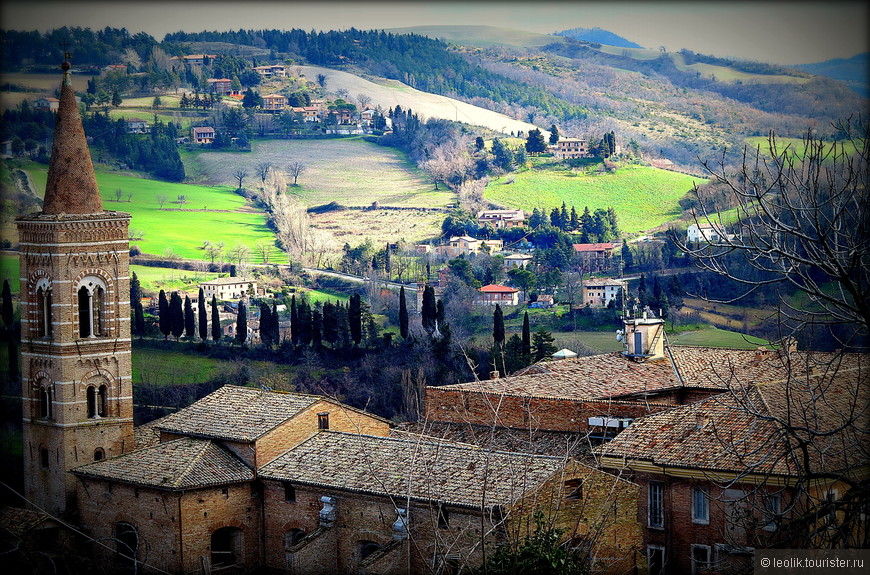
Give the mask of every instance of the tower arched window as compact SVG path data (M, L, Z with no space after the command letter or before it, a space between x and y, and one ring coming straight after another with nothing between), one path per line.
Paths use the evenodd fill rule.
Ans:
M97 414L101 417L106 417L108 413L107 406L108 408L108 387L105 385L100 385L97 392Z
M80 337L93 337L106 335L105 331L105 288L97 278L89 277L83 280L77 292L79 317L79 327Z
M93 386L88 386L86 391L87 409L87 418L93 418L97 417L97 397L96 388Z
M50 384L44 382L39 387L38 394L39 392L39 417L48 419L52 419L53 415L53 391Z
M47 284L38 286L36 293L37 323L37 337L52 337L52 305L51 290Z

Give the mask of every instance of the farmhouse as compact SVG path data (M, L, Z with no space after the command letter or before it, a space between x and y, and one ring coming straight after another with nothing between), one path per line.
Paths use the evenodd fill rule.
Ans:
M574 250L580 261L580 269L585 273L598 273L608 270L612 265L614 253L622 244L609 242L597 243L573 244Z
M436 252L447 257L454 258L463 255L467 256L476 254L481 251L487 251L491 253L503 250L503 240L481 240L468 236L454 236L449 239L447 245L436 246Z
M687 228L687 242L691 243L700 242L716 242L735 239L733 234L728 234L719 224L701 223L703 224L692 223Z
M532 261L533 257L528 254L522 254L516 253L505 256L504 261L504 268L509 270L515 268L524 268Z
M582 282L581 298L584 305L592 307L607 307L611 302L617 300L620 294L627 295L627 281L622 279L602 278L592 278Z
M207 82L209 86L209 91L216 94L227 95L231 94L232 90L231 85L232 83L230 79L226 78L222 78L218 79L214 78L209 78Z
M519 304L519 290L509 287L495 284L491 284L478 289L479 294L474 303L481 305L491 305L493 306L497 304L515 306Z
M271 65L257 66L252 69L262 76L267 78L272 77L286 77L286 68L282 63L277 65Z
M272 94L263 96L263 103L262 110L274 113L283 111L287 105L287 97L280 94Z
M586 141L581 139L567 138L560 138L556 145L551 147L552 152L556 158L563 159L574 159L586 157L589 155Z
M523 210L484 210L477 213L477 221L479 226L490 225L497 229L508 229L514 227L523 227L525 220L525 215Z
M38 110L46 110L54 112L57 112L59 107L59 100L55 98L51 97L43 97L34 101L33 107Z
M247 278L229 277L224 277L200 283L205 298L210 301L213 296L222 301L237 300L246 297L258 295L258 289L256 280Z
M144 134L149 132L150 130L146 120L139 118L126 118L125 122L127 126L127 132L134 134Z
M194 143L203 145L206 144L210 144L214 141L215 135L215 129L212 127L207 126L203 127L192 127L192 136Z

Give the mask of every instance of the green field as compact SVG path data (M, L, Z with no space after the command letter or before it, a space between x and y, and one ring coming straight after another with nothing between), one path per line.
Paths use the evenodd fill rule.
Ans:
M105 209L127 212L132 215L131 236L140 230L144 233L141 240L131 242L131 246L136 245L144 253L162 256L171 251L174 255L184 258L207 259L202 247L205 240L215 244L223 241L226 251L240 244L251 249L250 260L255 263L262 260L255 247L264 242L272 246L270 262L286 263L286 256L274 246L274 235L265 224L263 213L247 205L245 199L234 193L230 186L206 186L163 182L97 170L97 179ZM42 195L47 177L47 166L33 163L25 167L37 189ZM180 195L186 196L187 203L180 209L176 198ZM168 199L162 210L157 200L162 194ZM115 201L116 189L122 189L122 202ZM127 193L133 193L132 201L127 201Z
M19 257L17 252L0 252L0 283L5 280L9 281L11 291L16 294L19 290Z
M682 212L678 202L694 185L705 181L684 174L648 167L631 166L620 168L614 172L594 175L568 169L533 169L507 175L491 180L484 193L485 198L493 203L514 208L521 208L529 212L536 208L550 210L565 202L569 207L574 205L579 213L587 205L592 212L597 208L613 207L617 214L621 232L635 233L654 228L680 216Z
M220 277L218 273L183 270L171 268L136 265L130 265L131 275L135 273L143 290L147 292L156 292L160 290L174 290L178 289L187 290L195 288L200 283Z
M769 341L732 331L725 330L710 326L696 331L688 331L668 336L669 343L675 345L698 346L743 349L754 349L760 346L769 345Z
M804 139L798 138L776 137L777 150L780 156L787 148L795 158L800 158L806 155L806 143ZM751 149L759 149L762 154L771 155L770 142L768 136L758 136L754 137L750 137L745 140L747 146ZM849 140L842 143L842 152L847 156L853 156L857 151L855 144ZM828 142L824 153L829 154L833 151L834 142ZM839 146L836 152L840 153Z
M132 356L132 375L134 384L149 383L161 385L183 385L207 381L215 376L224 364L228 362L210 358L195 354L176 351L147 348L141 348L134 345Z

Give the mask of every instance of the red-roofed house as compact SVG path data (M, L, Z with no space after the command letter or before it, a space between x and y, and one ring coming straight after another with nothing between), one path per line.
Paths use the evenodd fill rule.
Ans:
M600 272L609 268L615 251L622 246L620 243L609 242L599 243L573 244L573 248L580 258L580 266L582 271L588 273Z
M280 94L270 94L263 97L263 103L262 110L270 112L281 112L287 107L287 98Z
M231 93L231 80L226 78L222 78L218 79L214 78L209 78L211 79L207 79L209 86L210 91L218 94L227 95Z
M484 305L510 305L514 306L519 304L519 290L509 287L495 284L491 284L478 289L480 295L476 301L477 304Z

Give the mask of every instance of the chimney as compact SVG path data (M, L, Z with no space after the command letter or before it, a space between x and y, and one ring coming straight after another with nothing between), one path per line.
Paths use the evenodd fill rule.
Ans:
M500 373L499 375L499 371L495 370L489 372L489 379L491 380L495 380L499 379Z

